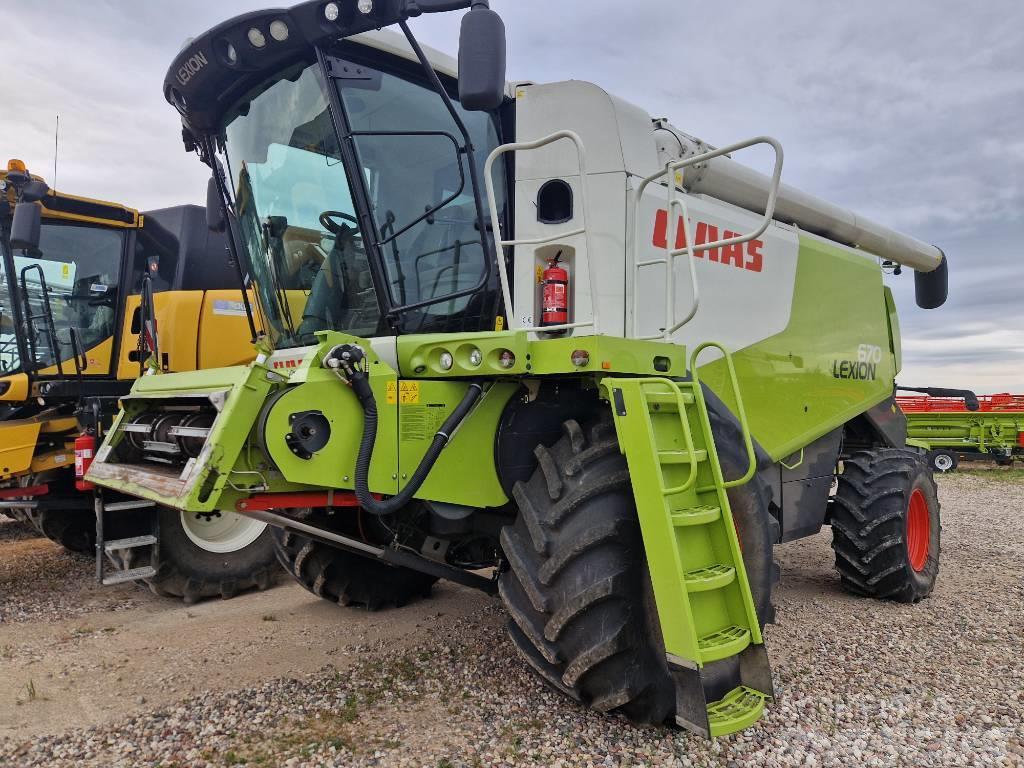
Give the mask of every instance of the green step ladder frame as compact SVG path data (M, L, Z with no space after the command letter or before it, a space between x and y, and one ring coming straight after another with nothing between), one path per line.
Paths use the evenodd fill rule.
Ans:
M676 681L678 724L709 738L739 731L757 722L773 692L769 663L726 491L750 481L756 469L756 456L732 358L723 345L709 341L697 347L691 355L689 381L658 377L627 378L607 377L600 383L612 407L620 448L626 456L669 667ZM748 463L743 477L725 481L714 442L709 414L697 372L697 361L702 352L713 347L724 356ZM729 674L739 683L716 701L707 701L702 673L706 665L734 658Z

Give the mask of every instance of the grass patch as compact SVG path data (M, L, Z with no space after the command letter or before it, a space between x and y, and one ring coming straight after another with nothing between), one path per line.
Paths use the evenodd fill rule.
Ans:
M1012 482L1024 482L1024 468L1015 468L994 466L990 468L972 467L967 467L960 465L954 474L960 474L999 481Z

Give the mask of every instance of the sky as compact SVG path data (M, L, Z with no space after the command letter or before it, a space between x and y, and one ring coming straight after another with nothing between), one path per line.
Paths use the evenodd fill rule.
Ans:
M510 79L591 81L719 147L761 133L779 138L786 151L784 181L942 248L950 261L950 301L940 309L927 311L915 307L911 271L890 279L901 314L904 362L902 385L970 388L980 393L1024 390L1024 284L1021 267L1024 209L1024 2L1003 0L968 3L945 0L720 0L706 5L684 0L491 0L507 23ZM0 0L0 26L4 31L4 74L0 81L0 159L18 157L53 182L55 115L61 113L56 186L62 190L117 201L141 209L205 200L206 167L183 151L177 115L160 94L165 71L185 40L238 13L269 6L242 0L157 2L42 0ZM412 22L420 41L455 54L459 21L454 14L441 14ZM766 169L767 157L752 156L751 164Z

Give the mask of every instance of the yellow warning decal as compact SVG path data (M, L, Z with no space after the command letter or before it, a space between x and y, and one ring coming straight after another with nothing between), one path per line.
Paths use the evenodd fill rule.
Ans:
M398 383L395 381L390 381L386 383L386 403L390 405L398 404Z
M537 265L535 275L536 273L536 282L538 285L542 283L544 278L543 277L544 270L542 266Z
M418 404L420 401L420 383L417 381L398 381L399 389L399 402L402 404Z
M504 316L498 315L495 321L495 331L504 331Z

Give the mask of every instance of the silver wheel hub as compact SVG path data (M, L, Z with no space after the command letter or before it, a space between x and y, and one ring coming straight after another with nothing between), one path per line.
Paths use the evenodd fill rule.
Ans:
M935 456L933 462L936 469L942 472L946 472L953 468L953 458L945 454L940 454Z

